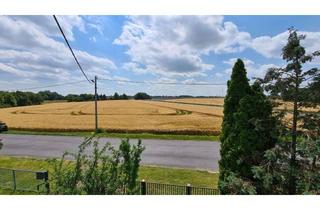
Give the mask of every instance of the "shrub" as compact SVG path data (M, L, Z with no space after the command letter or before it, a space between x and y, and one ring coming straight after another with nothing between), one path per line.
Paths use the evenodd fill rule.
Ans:
M53 169L52 175L53 194L85 194L90 195L107 194L111 195L116 194L138 194L139 190L137 183L138 172L141 159L141 154L145 148L141 144L141 140L139 140L137 145L130 145L129 139L122 140L118 150L114 149L114 147L107 143L100 149L99 146L99 141L93 137L90 137L85 139L83 143L79 147L77 154L67 152L62 156L61 160L54 159L48 160ZM68 156L74 157L76 161L67 161L66 158ZM88 149L92 149L92 153L88 155Z

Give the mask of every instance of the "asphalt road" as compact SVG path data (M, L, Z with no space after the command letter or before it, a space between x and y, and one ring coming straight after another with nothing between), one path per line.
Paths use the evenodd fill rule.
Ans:
M173 167L188 168L214 171L218 171L218 166L220 142L198 141L165 140L148 139L146 140L142 140L142 143L146 148L142 154L142 164L149 165L153 165ZM48 158L49 157L60 157L66 151L77 152L77 146L83 141L83 137L54 136L28 135L1 134L0 137L3 141L4 146L0 151L0 155L28 156ZM117 148L120 142L120 139L114 138L99 138L102 143L109 142ZM131 143L137 143L137 140L130 140Z

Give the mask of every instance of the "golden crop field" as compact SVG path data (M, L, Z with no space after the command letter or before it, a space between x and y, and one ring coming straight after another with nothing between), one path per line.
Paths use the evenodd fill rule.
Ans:
M178 99L164 100L167 101L179 102L188 103L192 103L199 104L212 105L223 106L224 102L224 98L181 98L183 99Z
M176 99L161 101L115 100L107 101L98 101L99 127L111 132L141 132L164 133L197 134L219 134L220 132L223 114L223 98L190 98L186 99ZM20 107L6 108L0 109L0 121L4 121L10 128L30 130L74 131L83 130L93 130L95 126L94 106L94 102L61 102L57 103L49 103L41 105ZM320 108L307 109L303 111L316 111ZM286 103L287 108L291 110L291 105ZM290 112L287 117L290 118Z
M223 107L215 107L196 105L172 103L157 101L116 100L118 101L98 101L99 127L110 131L127 132L153 132L157 133L165 132L197 134L219 133L222 120ZM94 122L94 102L63 102L59 103L50 103L41 105L7 108L0 109L0 120L6 122L9 128L35 130L55 130L59 131L78 130L93 130L95 125Z

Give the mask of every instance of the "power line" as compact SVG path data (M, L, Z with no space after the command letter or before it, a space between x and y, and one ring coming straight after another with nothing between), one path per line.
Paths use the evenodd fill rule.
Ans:
M79 68L85 77L87 81L91 84L92 83L91 79L90 81L82 68L75 55L65 35L55 15L53 15L54 18L56 23L59 28L59 29L63 36L65 41L69 48Z
M27 88L19 89L17 90L28 90L39 89L51 87L55 87L69 85L75 84L87 81L85 80L81 80L79 81L64 83L55 84L44 86L40 86Z
M170 82L154 82L142 81L124 80L113 79L99 78L99 80L103 80L119 82L129 83L146 84L154 84L171 85L182 85L199 86L203 85L212 86L224 86L227 84L225 83L188 83Z

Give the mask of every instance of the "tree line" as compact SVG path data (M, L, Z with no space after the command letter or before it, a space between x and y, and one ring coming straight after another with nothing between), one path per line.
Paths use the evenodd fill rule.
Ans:
M21 106L36 105L42 104L45 101L57 101L62 100L70 102L93 101L94 99L94 94L86 94L88 93L80 94L69 94L64 96L56 92L51 91L48 90L44 91L39 91L38 93L28 92L24 92L20 91L12 92L0 91L0 108ZM137 93L133 96L129 96L124 93L120 95L116 92L113 94L115 95L107 96L104 94L98 94L98 100L125 100L132 99L139 100L152 99L152 97L146 93L142 92Z
M53 91L46 90L44 91L39 91L38 93L30 92L26 92L18 91L14 92L0 91L0 108L13 107L20 106L37 105L41 104L45 101L62 101L75 102L92 101L95 99L93 94L84 93L82 94L69 94L65 96ZM162 99L186 98L209 98L204 96L192 96L188 95L170 96L152 96L144 92L139 92L132 96L125 94L126 93L120 94L116 92L112 95L108 96L104 94L98 94L98 100L127 100L131 99L138 100Z

